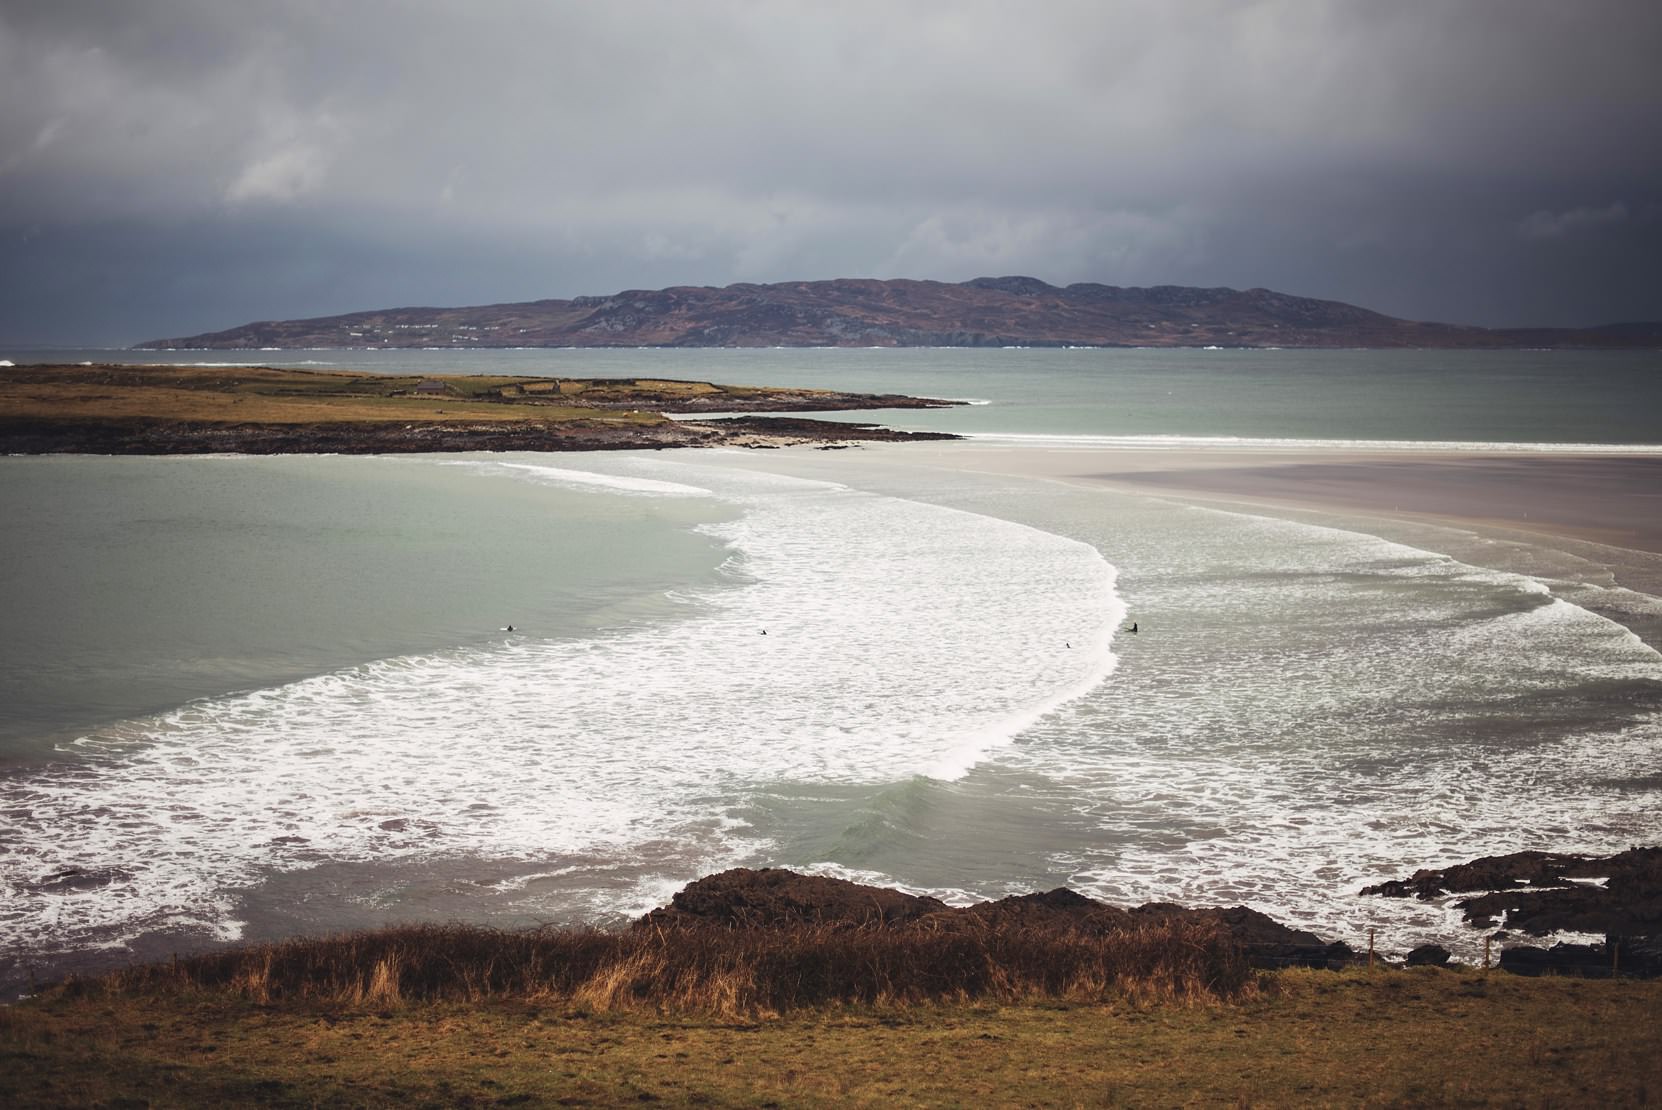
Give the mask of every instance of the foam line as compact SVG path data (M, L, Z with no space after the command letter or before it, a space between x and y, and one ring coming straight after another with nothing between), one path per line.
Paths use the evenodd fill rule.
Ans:
M708 497L712 492L705 488L673 482L544 465L513 462L462 460L444 460L441 464L485 470L493 469L516 472L527 478L579 488L590 488L622 493Z

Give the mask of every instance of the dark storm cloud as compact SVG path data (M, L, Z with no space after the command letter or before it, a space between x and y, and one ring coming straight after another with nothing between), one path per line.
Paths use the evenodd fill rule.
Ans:
M1661 315L1662 155L1653 135L1662 107L1654 61L1662 44L1662 16L1651 2L1492 0L1437 2L850 3L392 3L3 0L0 12L0 338L125 340L271 318L406 303L476 303L670 284L866 275L943 278L1026 271L1053 281L1258 285L1355 301L1401 315L1492 323L1580 323Z

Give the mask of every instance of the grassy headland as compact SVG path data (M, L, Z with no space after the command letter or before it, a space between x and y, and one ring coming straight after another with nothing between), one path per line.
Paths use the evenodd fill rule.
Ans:
M1174 921L1114 941L1019 928L710 930L505 934L475 929L409 929L251 948L62 986L0 1012L0 1101L8 1105L615 1105L655 1101L709 1105L1189 1105L1640 1105L1662 1092L1662 982L1529 979L1469 969L1250 972L1215 932Z
M555 379L482 375L398 376L256 367L35 365L0 370L0 453L191 453L233 451L264 453L470 450L557 450L711 445L763 446L790 443L915 438L912 434L847 423L792 421L789 428L772 428L760 417L737 421L673 421L666 413L790 412L937 406L948 402L814 390L733 386L653 379Z

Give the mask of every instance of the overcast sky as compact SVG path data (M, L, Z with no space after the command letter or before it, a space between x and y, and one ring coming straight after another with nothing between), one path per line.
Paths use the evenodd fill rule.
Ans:
M1404 317L1499 325L1577 325L1662 317L1662 3L1651 0L1027 0L1023 2L634 0L0 0L0 342L121 344L271 319L404 305L481 304L665 286L860 276L944 279L1024 273L1053 282L1254 286L1348 301Z

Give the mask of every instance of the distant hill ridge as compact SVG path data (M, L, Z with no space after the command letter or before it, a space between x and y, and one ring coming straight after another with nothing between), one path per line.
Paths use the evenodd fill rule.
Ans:
M1261 288L1243 290L1163 285L1143 288L1084 283L1058 287L1032 277L1010 276L955 282L855 279L623 291L614 295L453 308L406 307L300 320L255 322L228 330L140 343L143 349L582 347L909 347L1098 346L1102 347L1465 348L1578 347L1645 348L1662 346L1662 323L1635 323L1583 329L1496 329L1402 320L1345 303L1293 296Z

